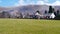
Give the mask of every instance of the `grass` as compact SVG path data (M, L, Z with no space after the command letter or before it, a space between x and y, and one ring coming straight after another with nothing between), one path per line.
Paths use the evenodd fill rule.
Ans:
M60 34L60 20L44 20L32 19L0 19L0 34Z

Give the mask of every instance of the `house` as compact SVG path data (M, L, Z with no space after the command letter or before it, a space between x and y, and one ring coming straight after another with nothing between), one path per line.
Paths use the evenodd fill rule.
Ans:
M51 13L50 18L55 18L55 17L54 13Z
M54 19L55 18L55 14L53 13L46 13L48 14L44 14L43 17L46 18L50 18Z
M41 16L38 10L35 14L35 18L41 19L40 18Z
M54 19L55 17L54 13L50 13L44 14L39 14L37 11L35 14L35 18L40 18L38 19L43 18L43 19L47 18L45 19L49 18L52 19L50 18Z

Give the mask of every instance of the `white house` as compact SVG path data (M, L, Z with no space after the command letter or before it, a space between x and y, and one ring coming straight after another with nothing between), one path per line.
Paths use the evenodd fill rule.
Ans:
M54 19L55 17L54 13L42 14L44 15L42 15L37 12L37 13L34 14L39 18L50 18Z
M37 12L35 13L36 17L40 19L41 18L43 18L43 15L42 15Z
M50 18L55 18L55 17L54 13L51 13Z
M42 15L47 18L51 18L54 19L55 18L55 14L53 13L50 13Z

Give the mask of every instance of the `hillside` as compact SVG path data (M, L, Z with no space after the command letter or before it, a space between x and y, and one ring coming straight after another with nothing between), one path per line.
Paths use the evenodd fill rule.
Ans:
M24 6L12 7L8 8L4 7L0 7L0 11L5 11L3 10L10 12L12 11L13 13L15 10L23 13L29 12L28 13L32 14L36 12L38 10L42 13L44 13L45 10L49 11L47 10L49 10L49 6L45 5L26 5L28 6ZM56 11L60 9L60 6L53 6L53 7L55 10Z

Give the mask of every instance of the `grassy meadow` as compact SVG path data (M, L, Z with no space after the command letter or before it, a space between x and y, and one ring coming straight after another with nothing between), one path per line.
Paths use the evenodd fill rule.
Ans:
M60 20L48 20L36 19L0 19L0 34L60 34Z

